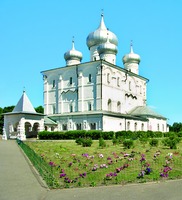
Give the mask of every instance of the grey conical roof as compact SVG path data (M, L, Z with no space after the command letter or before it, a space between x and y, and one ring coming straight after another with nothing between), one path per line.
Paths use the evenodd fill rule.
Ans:
M147 106L140 106L136 107L129 112L128 114L136 116L151 117L164 119L168 119L167 118L159 114L158 113Z
M12 112L13 113L23 113L21 112L30 113L36 113L36 112L32 104L26 94L24 90L23 93L23 94L15 107Z

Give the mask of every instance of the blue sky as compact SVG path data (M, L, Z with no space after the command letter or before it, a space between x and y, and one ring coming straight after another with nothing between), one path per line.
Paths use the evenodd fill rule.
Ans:
M147 94L147 105L152 107L154 110L168 118L168 123L182 122L182 89L181 85L182 75L181 49L182 45L182 0L132 0L128 1L122 0L94 0L90 1L86 0L69 0L65 1L57 0L0 0L0 67L1 71L0 86L0 107L16 105L25 87L26 92L34 107L43 105L43 82L41 72L48 69L65 66L64 53L71 49L71 45L72 37L75 36L75 48L83 53L83 62L89 61L89 52L86 43L86 38L90 32L94 31L98 27L100 20L101 10L104 9L104 20L107 27L117 35L119 41L117 59L117 65L123 67L122 58L125 54L129 52L130 45L130 41L133 40L133 44L134 52L141 56L141 61L139 70L141 75L149 79Z

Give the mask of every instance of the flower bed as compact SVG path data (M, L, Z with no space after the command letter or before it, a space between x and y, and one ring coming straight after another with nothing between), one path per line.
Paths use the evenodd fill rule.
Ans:
M182 177L182 158L181 143L177 150L168 149L163 146L153 147L152 148L147 144L144 149L140 144L139 140L135 140L133 149L124 149L122 145L113 145L112 141L106 141L106 147L103 148L99 147L99 141L93 141L93 145L90 147L83 147L75 143L75 141L43 142L39 141L35 142L25 142L28 145L50 165L54 176L57 180L59 189L60 188L79 187L96 186L112 184L123 184L131 182L139 182L154 181L164 179L173 179Z

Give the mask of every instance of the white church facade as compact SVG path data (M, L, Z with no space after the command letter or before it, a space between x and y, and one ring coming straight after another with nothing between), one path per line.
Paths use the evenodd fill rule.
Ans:
M76 50L74 46L74 41L72 41L72 49L66 52L64 56L66 62L66 66L48 70L42 72L43 78L44 108L44 115L36 112L33 107L25 92L23 94L19 101L12 112L4 114L4 119L3 140L14 136L24 140L28 137L35 135L40 131L46 130L51 131L86 130L117 131L155 131L168 132L167 118L157 113L147 106L147 87L148 79L139 74L140 55L134 53L132 43L129 53L123 56L123 67L116 65L116 60L118 41L117 36L106 28L104 21L103 15L101 15L101 20L98 28L93 32L89 34L86 40L87 45L90 52L90 61L81 64L82 57L82 53Z
M74 45L74 41L72 41L72 49L64 54L66 66L48 70L42 72L44 83L44 114L57 123L55 130L61 131L72 130L92 130L115 131L121 131L125 130L136 131L156 131L167 132L167 118L160 115L147 106L147 87L148 79L139 74L139 70L140 56L133 52L133 47L132 45L129 53L123 56L123 67L116 65L116 60L118 40L116 35L106 28L103 15L101 15L101 20L98 28L93 32L89 34L86 40L88 48L90 52L90 62L81 63L82 57L82 53L76 50ZM45 129L48 130L49 126Z

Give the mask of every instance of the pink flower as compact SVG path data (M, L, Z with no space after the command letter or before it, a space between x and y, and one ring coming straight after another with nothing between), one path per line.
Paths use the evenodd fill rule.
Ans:
M103 154L99 154L99 158L103 158L104 157Z

